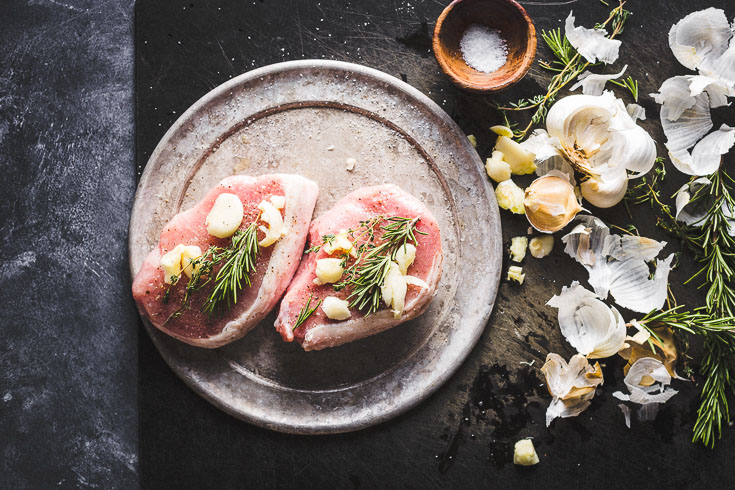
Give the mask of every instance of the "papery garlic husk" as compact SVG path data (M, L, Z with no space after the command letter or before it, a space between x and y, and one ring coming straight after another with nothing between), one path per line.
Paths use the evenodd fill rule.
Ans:
M623 348L617 353L628 362L624 368L624 374L627 375L631 367L639 358L650 357L657 359L663 363L672 378L680 378L675 369L677 358L677 350L673 334L670 329L664 326L653 329L655 336L650 335L646 330L640 327L639 333L631 337L626 337ZM653 343L656 351L652 351L650 343ZM633 326L638 325L634 319Z
M639 236L620 236L610 233L608 227L597 218L590 216L581 216L577 218L582 223L561 239L566 245L565 252L584 266L589 271L589 283L600 298L604 300L611 293L617 304L636 312L647 313L655 309L661 309L666 299L668 280L673 254L662 260L657 260L655 274L651 280L647 262L654 260L666 243Z
M603 28L592 28L592 29L574 25L575 18L571 10L565 22L565 33L568 40L573 47L590 63L594 63L598 60L604 63L609 64L614 63L618 58L621 41L607 38L607 31Z
M724 53L733 34L732 29L723 10L711 7L706 9L689 14L673 25L669 32L669 45L674 55L681 64L688 68L693 70L708 62L712 63Z
M675 202L676 210L675 219L690 226L701 226L704 219L712 205L712 199L700 199L696 202L690 204L692 196L698 192L701 187L710 185L711 181L706 177L699 177L691 182L682 186L677 192Z
M623 347L626 337L626 329L625 322L619 312L614 308L609 307L599 299L597 295L581 286L578 281L574 281L570 287L564 287L559 295L555 295L546 304L558 309L558 320L562 334L569 343L581 354L591 359L609 357L615 355Z
M574 188L571 184L567 175L557 171L551 171L550 173L533 181L525 192L524 205L525 213L531 225L540 232L552 233L561 229L569 223L582 209L574 193Z
M728 153L735 143L735 129L723 124L720 129L709 134L699 141L694 147L691 153L684 149L669 152L669 157L676 168L684 174L699 176L712 174L718 170L722 161L722 155Z
M583 95L593 95L598 96L602 94L607 81L618 79L624 74L627 69L627 65L625 65L619 73L607 75L605 74L598 74L588 71L583 72L578 78L578 82L573 85L570 89L570 91L574 91L581 86Z
M574 355L568 363L556 353L549 353L544 364L541 369L545 376L548 390L553 398L546 412L546 426L548 427L553 419L560 417L564 418L578 415L590 405L590 400L594 397L596 386L603 384L603 376L599 363L595 363L594 367L589 364L588 359L579 354Z
M645 357L637 360L631 367L624 379L625 384L629 391L629 395L619 391L613 393L613 396L623 401L629 401L641 405L638 414L640 420L651 420L655 417L659 403L664 403L679 392L668 387L672 378L664 365L660 360L650 357Z

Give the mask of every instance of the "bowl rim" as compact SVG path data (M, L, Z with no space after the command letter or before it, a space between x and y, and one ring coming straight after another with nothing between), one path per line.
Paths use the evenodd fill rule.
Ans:
M472 83L458 75L452 68L441 53L442 44L439 39L444 22L448 16L460 3L474 0L454 0L446 6L437 19L434 30L432 41L432 51L441 69L451 80L457 86L462 89L477 93L499 92L517 83L526 75L535 59L537 47L537 39L535 25L525 9L515 0L490 0L492 1L505 3L518 11L525 21L528 40L520 67L513 72L513 76L508 77L501 83L494 85Z

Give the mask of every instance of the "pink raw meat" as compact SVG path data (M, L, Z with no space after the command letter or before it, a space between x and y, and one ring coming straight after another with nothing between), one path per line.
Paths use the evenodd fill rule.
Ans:
M409 285L403 314L397 320L389 309L383 308L367 316L352 307L350 319L339 321L328 319L321 308L317 308L304 324L293 330L300 312L313 294L312 307L319 300L329 296L336 296L344 300L349 294L348 290L335 291L331 284L314 285L316 260L329 257L323 249L305 255L282 301L275 326L285 341L290 342L295 339L307 351L333 347L381 332L420 315L428 305L437 288L441 273L442 255L440 231L436 220L426 206L415 197L394 185L382 185L358 189L337 202L334 207L312 222L309 234L309 246L322 245L322 235L337 234L340 230L357 229L360 221L365 221L377 216L419 217L416 229L428 234L415 234L418 244L414 263L408 270L408 274L420 278L428 284L428 289ZM376 232L376 244L381 243Z
M209 348L219 347L242 337L261 321L276 304L288 285L297 267L303 251L308 229L319 189L315 183L299 175L283 174L272 174L255 177L237 175L226 178L207 194L205 198L189 210L177 214L163 229L158 246L151 251L134 279L132 291L140 313L163 332L192 345ZM181 305L187 279L185 275L171 289L168 301L164 304L163 296L168 286L164 282L164 273L159 264L162 256L179 244L199 246L204 253L211 245L226 247L231 239L221 239L208 235L205 220L217 197L224 192L236 194L244 205L244 216L241 229L247 228L259 215L258 204L272 196L285 196L285 206L282 211L287 234L270 247L260 247L256 269L251 275L252 287L245 286L238 294L237 303L223 315L210 315L200 309L212 290L213 282L191 295L189 305L179 317L170 317ZM265 235L258 230L258 240Z

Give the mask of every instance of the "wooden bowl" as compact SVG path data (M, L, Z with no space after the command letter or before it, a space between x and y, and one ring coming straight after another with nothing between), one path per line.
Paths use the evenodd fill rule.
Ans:
M462 89L479 93L500 91L518 82L528 71L535 57L537 40L534 24L522 6L513 0L455 0L447 6L437 20L433 37L433 51L442 71L449 76L453 83ZM473 24L480 24L499 31L506 41L508 50L506 63L495 72L485 73L470 67L463 58L460 47L460 41L467 27Z

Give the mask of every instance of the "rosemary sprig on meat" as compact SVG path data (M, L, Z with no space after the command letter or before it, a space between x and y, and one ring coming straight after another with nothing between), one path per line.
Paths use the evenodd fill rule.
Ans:
M358 256L354 263L345 269L342 281L334 285L336 291L347 287L350 292L347 298L350 303L350 307L355 307L368 315L374 313L380 308L382 297L381 288L390 267L391 262L395 260L396 254L400 247L410 242L417 246L416 233L427 234L416 229L418 218L409 218L396 216L387 218L380 216L361 223L361 233L357 235L363 238L367 237L366 241L358 246ZM379 227L383 232L381 237L382 243L378 245L373 244L375 230L378 224L383 221L389 223Z
M202 306L202 310L211 314L222 311L224 305L229 309L237 300L237 293L241 289L243 280L249 288L251 285L250 274L254 271L259 250L256 223L252 223L244 230L238 230L232 237L230 245L226 247L210 246L203 255L191 262L187 267L191 267L193 272L186 285L185 292L180 306L166 321L179 317L188 306L193 293L201 289L213 280L215 284L214 289ZM172 277L172 282L165 292L163 298L164 303L168 302L171 289L179 282L184 270L177 275ZM224 263L215 276L211 275L215 266Z
M244 230L239 230L233 235L231 244L222 254L220 261L224 263L216 275L214 288L202 308L204 312L213 313L220 311L225 304L228 310L233 304L237 303L237 294L242 287L243 280L247 287L251 286L250 274L255 270L257 257L259 249L256 224L252 223Z
M306 321L322 303L321 299L317 302L313 308L310 308L311 302L313 298L313 295L310 295L309 299L306 305L302 308L296 321L292 329L293 332Z

